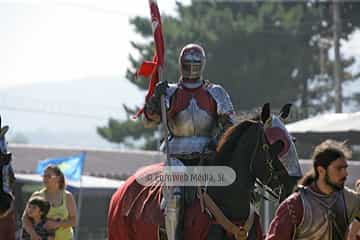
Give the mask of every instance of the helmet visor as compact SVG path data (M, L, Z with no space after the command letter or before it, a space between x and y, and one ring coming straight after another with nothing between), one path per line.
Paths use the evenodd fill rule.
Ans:
M203 60L203 55L199 52L195 51L191 51L193 52L186 53L183 55L182 60L181 62L184 63L201 63Z

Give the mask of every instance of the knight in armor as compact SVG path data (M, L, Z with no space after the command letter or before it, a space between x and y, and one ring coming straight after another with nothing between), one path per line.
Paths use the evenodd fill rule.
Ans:
M173 84L167 84L167 82L161 82L157 84L153 96L149 98L145 105L144 114L148 123L157 124L161 123L161 107L160 100L162 95L165 95L165 100L169 133L168 149L169 157L168 163L172 166L196 166L215 151L216 139L229 127L235 123L235 113L233 105L228 94L222 86L215 84L203 79L203 75L206 59L204 50L200 45L194 44L188 44L181 51L179 58L180 77L177 83ZM169 240L182 239L184 205L194 200L196 193L196 187L173 187L172 189L164 188L163 195L166 196L164 210L167 235Z
M360 194L355 192L344 186L348 174L347 169L347 159L351 157L351 152L345 144L332 140L327 140L316 146L313 155L313 172L309 173L300 181L301 185L298 186L298 190L281 203L275 214L275 216L270 225L269 232L267 233L266 240L290 240L294 239L299 240L339 240L346 239L347 232L349 225L353 220L360 221Z

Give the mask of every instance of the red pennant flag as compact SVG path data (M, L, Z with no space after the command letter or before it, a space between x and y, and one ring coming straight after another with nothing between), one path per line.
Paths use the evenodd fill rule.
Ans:
M162 30L162 26L160 13L157 4L156 0L149 0L150 11L151 17L151 23L154 40L155 48L155 52L154 56L153 61L144 61L138 70L136 75L140 76L149 77L151 74L151 78L150 80L147 94L144 101L146 101L151 97L154 91L156 85L159 81L159 68L163 69L164 63L164 58L165 48ZM136 114L133 118L135 119L139 116L145 111L143 106Z
M139 69L137 71L137 76L141 76L148 77L152 75L156 69L157 65L156 67L157 63L156 62L148 61L144 61L141 65Z

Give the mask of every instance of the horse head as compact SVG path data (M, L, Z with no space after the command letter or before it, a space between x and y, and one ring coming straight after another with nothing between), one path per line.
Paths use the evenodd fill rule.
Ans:
M280 201L286 198L292 191L297 182L302 176L301 170L295 145L295 139L290 135L285 126L284 120L288 118L292 104L287 104L283 106L278 115L270 114L270 106L267 102L262 108L261 117L261 121L264 127L266 139L268 143L272 161L267 163L269 164L270 176L262 182L276 192L274 193L278 196Z
M217 148L217 154L214 165L231 167L236 172L236 178L234 182L228 186L224 187L208 186L208 192L227 215L231 218L240 220L246 219L249 213L250 204L256 181L262 185L265 185L279 196L283 197L290 188L288 183L294 179L301 176L300 168L294 144L282 121L288 114L290 109L290 105L285 105L282 110L280 116L275 116L270 113L270 104L265 104L262 109L260 117L256 120L245 120L227 130L221 139Z
M11 153L7 149L7 145L6 141L5 136L9 128L8 126L1 127L1 116L0 118L0 218L6 216L10 211L13 205L14 198L12 191L12 185L15 180L13 170L11 166L11 158L12 160Z

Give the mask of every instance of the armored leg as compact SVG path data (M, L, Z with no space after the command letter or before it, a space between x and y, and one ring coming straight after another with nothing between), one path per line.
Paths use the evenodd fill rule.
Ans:
M165 210L165 223L168 240L182 240L183 238L183 199L181 195L182 194L175 193L168 201Z
M183 220L184 210L184 187L180 186L167 186L163 188L163 200L161 206L162 209L164 209L165 221L165 226L168 240L183 240L183 229L184 223L183 225L184 218ZM176 172L178 172L180 168L183 171L187 170L181 161L173 158L169 160L170 166L168 167L176 167ZM168 169L170 174L174 171Z

